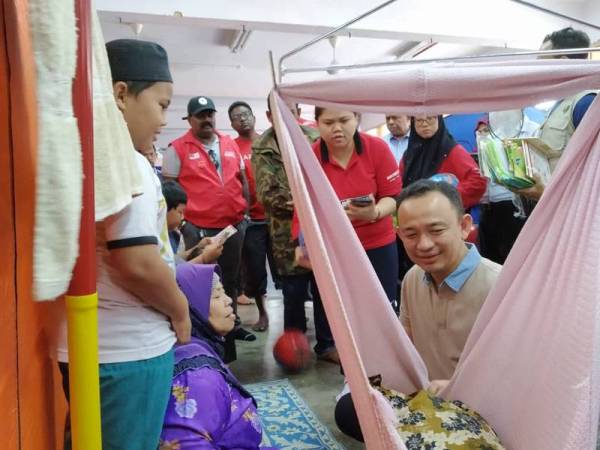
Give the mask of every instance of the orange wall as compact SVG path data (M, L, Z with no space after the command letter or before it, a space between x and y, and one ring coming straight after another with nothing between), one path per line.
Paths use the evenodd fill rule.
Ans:
M0 53L0 147L9 151L0 153L0 259L0 345L3 350L0 355L0 433L3 450L52 450L60 448L65 411L65 404L55 364L50 360L52 324L49 319L54 316L56 305L35 303L32 298L32 249L34 218L36 150L37 141L34 67L27 21L27 2L23 0L2 0Z

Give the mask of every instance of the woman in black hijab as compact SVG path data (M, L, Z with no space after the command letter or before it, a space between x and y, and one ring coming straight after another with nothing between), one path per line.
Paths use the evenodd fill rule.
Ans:
M421 116L411 117L411 129L408 147L400 163L400 173L405 187L420 179L429 178L437 174L451 174L456 178L458 191L461 195L464 207L468 208L477 204L485 192L487 182L481 175L478 167L470 155L447 131L443 116Z

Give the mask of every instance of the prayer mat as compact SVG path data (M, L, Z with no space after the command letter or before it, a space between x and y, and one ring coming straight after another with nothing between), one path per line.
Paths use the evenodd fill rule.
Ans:
M333 450L341 450L345 449L334 438L327 427L320 421L287 379L283 379L246 385L245 387L255 398L258 404L258 410L263 430L263 440L261 445L277 447L283 450L312 449Z

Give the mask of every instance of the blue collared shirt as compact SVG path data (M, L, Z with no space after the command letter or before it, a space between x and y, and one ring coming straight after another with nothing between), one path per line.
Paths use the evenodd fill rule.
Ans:
M389 133L383 137L384 141L388 144L388 146L392 152L398 164L399 164L402 157L408 146L409 137L409 133L402 137L398 138Z
M585 96L578 101L573 110L572 117L573 124L576 129L583 118L583 117L596 97L596 93L590 93Z
M441 285L446 284L450 289L456 293L458 293L462 287L477 268L481 260L481 257L475 245L471 243L465 243L468 249L468 252L455 270L445 278ZM425 273L424 278L424 282L428 284L435 282L428 273Z

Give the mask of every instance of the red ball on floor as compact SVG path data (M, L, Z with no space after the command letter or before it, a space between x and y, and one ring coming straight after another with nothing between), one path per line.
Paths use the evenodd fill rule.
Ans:
M296 330L286 330L277 340L273 348L273 355L276 361L285 369L292 372L297 372L302 370L309 366L312 355L308 340L303 332Z

